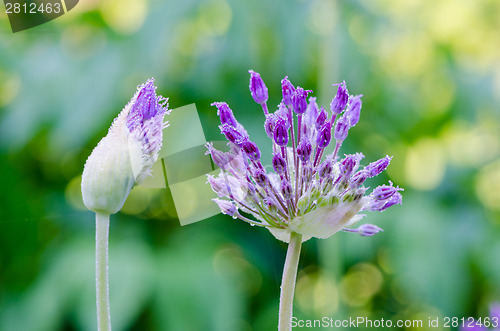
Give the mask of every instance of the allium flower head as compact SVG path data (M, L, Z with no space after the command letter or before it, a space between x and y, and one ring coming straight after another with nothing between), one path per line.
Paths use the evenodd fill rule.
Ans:
M164 116L168 111L167 99L156 95L156 88L154 84L154 79L150 79L144 84L138 86L137 91L112 124L107 134L94 149L87 160L82 177L82 191L84 203L88 209L98 212L115 213L120 210L134 184L140 183L150 174L150 170L157 158L162 145L162 131L166 125L163 121Z
M291 232L302 234L305 241L311 237L326 238L341 230L358 233L363 236L370 236L384 230L375 225L365 224L356 229L351 228L365 215L359 214L364 211L381 211L402 202L401 188L390 185L379 186L369 192L363 185L367 179L381 173L389 164L391 157L385 157L362 168L361 163L364 156L360 153L346 155L342 160L338 156L339 150L349 131L359 120L359 111L361 107L361 96L349 96L345 82L341 84L331 104L333 113L329 114L323 107L319 108L314 97L307 99L308 90L293 87L286 76L282 81L283 99L275 113L267 113L265 108L265 130L271 141L273 153L272 169L263 166L260 159L260 151L239 122L221 117L221 131L229 141L230 152L220 152L208 144L208 152L221 169L219 177L208 176L208 182L221 199L214 200L225 214L268 228L278 239L288 242ZM230 159L240 159L240 171L236 171L227 164ZM324 150L332 144L334 152L326 155ZM252 77L261 80L260 75L250 70ZM347 112L337 118L345 107ZM221 103L216 103L220 115ZM258 221L247 218L248 214ZM263 81L255 86L264 85ZM254 92L251 87L252 95L255 99Z

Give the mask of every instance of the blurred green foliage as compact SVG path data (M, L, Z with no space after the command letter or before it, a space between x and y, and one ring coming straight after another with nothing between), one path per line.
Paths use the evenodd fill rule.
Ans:
M0 221L0 330L95 330L93 215L82 207L78 184L85 160L139 84L154 75L161 94L170 98L170 109L196 102L208 141L220 139L213 101L227 101L259 146L268 146L260 107L253 103L248 91L248 68L260 72L269 88L271 108L280 101L280 79L288 75L293 83L314 90L321 104L327 106L336 89L330 85L345 79L352 94L365 94L361 120L342 148L342 153L364 152L367 162L389 154L395 156L385 178L372 182L373 187L388 179L405 188L403 205L379 214L369 214L366 220L386 230L372 239L341 233L327 240L311 240L304 245L297 286L295 317L306 318L366 316L372 319L426 319L430 316L487 316L487 304L500 298L500 68L500 2L493 0L437 0L277 1L195 0L177 1L85 0L66 16L34 29L12 35L4 12L0 18L0 171L2 178ZM114 330L276 330L280 278L285 250L266 230L253 228L221 215L181 228L168 190L136 188L121 212L112 216L110 248L111 305Z

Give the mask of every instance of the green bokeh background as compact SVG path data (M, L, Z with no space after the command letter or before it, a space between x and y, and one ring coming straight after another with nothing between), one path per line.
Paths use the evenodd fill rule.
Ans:
M295 315L301 319L365 317L372 319L421 319L425 327L429 317L487 317L489 303L500 300L500 3L496 0L359 0L263 1L212 0L204 1L82 0L71 12L56 20L28 31L12 34L3 8L0 18L0 331L95 330L93 214L83 208L79 188L84 162L113 119L135 92L135 86L154 75L161 94L170 98L170 109L195 102L208 140L220 140L213 101L227 101L259 146L267 145L261 108L252 101L248 89L248 68L260 72L269 87L271 110L280 102L280 80L287 74L293 83L314 90L320 104L327 106L336 91L330 84L345 80L351 93L365 95L361 119L342 148L341 153L364 152L367 161L394 154L388 173L371 181L372 187L390 180L405 188L403 204L381 213L370 213L365 220L386 230L371 239L341 232L328 240L310 240L304 244L296 292ZM170 193L163 189L135 188L121 212L111 218L110 247L111 309L114 330L276 330L280 279L286 247L265 231L221 215L181 228Z

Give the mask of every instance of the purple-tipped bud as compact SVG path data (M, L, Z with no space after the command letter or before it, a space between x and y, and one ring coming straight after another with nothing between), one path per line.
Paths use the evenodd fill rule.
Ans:
M355 167L357 167L358 158L357 155L346 155L346 157L340 161L339 166L340 174L345 177L350 176L351 173Z
M336 124L334 132L334 136L336 140L340 143L344 141L346 138L348 134L349 126L349 122L346 116L341 116L343 117L339 118Z
M251 94L256 103L260 104L264 104L268 99L268 90L261 77L259 73L252 71L254 70L248 70L251 75L249 88L251 92Z
M234 157L229 154L218 150L213 147L213 143L208 143L204 146L207 148L207 153L206 151L205 155L210 154L213 161L218 167L225 170L228 164Z
M288 130L286 126L286 122L281 119L279 119L276 124L274 130L274 139L275 143L279 146L286 146L288 143Z
M214 198L216 199L212 199L219 207L222 213L230 216L234 216L237 214L237 210L236 206L230 201L221 199Z
M307 94L311 91L307 91L300 87L297 87L297 88L292 96L292 104L294 111L298 114L302 114L306 112L307 108Z
M295 89L292 83L288 80L288 76L287 76L280 82L282 83L282 87L283 103L289 107L292 103L292 95L294 94L295 90Z
M286 164L286 163L282 156L278 153L276 153L273 158L272 161L273 168L278 174L282 174L285 172Z
M384 232L382 231L384 230L375 225L371 224L364 224L359 227L358 228L356 232L360 234L362 236L372 236L380 232Z
M281 119L284 123L286 127L287 131L291 126L292 118L291 110L290 112L284 103L280 103L277 110L274 114L277 121Z
M266 133L270 139L273 139L273 131L276 120L276 116L273 114L268 114L266 115L266 119L264 125L264 126Z
M373 199L378 200L387 200L389 199L395 194L399 191L400 191L404 190L397 187L392 186L392 181L390 183L391 185L383 185L376 187L373 191L371 195Z
M283 179L281 183L281 190L285 199L285 200L289 200L292 198L293 192L292 188L288 180L284 179Z
M244 152L249 158L250 160L255 161L259 160L261 155L260 151L256 144L252 142L247 140L241 144L241 147Z
M207 175L207 182L211 187L214 192L220 197L223 197L228 195L228 185L226 181L222 178L217 177L217 178L210 175Z
M153 77L144 84L139 85L136 93L131 100L130 110L126 119L126 126L131 134L140 144L144 156L148 158L157 155L162 145L162 130L164 127L163 119L168 110L168 99L156 94L156 88ZM149 173L147 172L136 178L136 182L141 182L143 177Z
M221 131L225 136L227 140L238 145L242 145L240 144L245 141L245 136L237 129L227 124L226 124L219 126L219 127Z
M329 176L332 172L333 169L331 161L328 159L326 159L319 167L318 174L320 178L325 178Z
M308 102L307 110L306 112L309 117L316 119L318 115L319 111L319 109L318 105L316 101L317 98L315 97L309 97Z
M374 177L378 175L386 169L392 159L392 157L387 156L385 157L380 159L367 165L364 170L367 172L368 177Z
M328 115L324 108L322 106L321 109L317 117L315 126L317 130L320 130L323 126L328 116Z
M397 192L385 203L383 210L384 210L392 206L397 204L401 205L402 203L402 197L401 193Z
M362 105L361 96L363 95L358 95L353 97L352 97L347 108L346 113L347 116L349 120L349 123L350 127L354 127L359 121L360 117L360 112Z
M366 180L368 177L366 171L362 170L361 170L357 172L351 177L350 186L352 188L356 188L363 184Z
M148 121L159 114L165 114L167 110L167 99L156 95L156 87L154 84L154 78L150 78L145 84L138 86L137 96L128 115L126 124L130 132L140 128L144 129L144 122Z
M368 209L371 211L383 211L388 208L394 205L398 204L402 204L402 196L399 192L395 192L389 199L385 200L378 200L372 197L372 199L369 204Z
M312 151L312 146L307 136L303 136L297 148L297 154L302 163L307 163L311 155Z
M257 184L262 187L265 187L268 181L268 178L266 174L263 170L259 169L255 171L252 176Z
M330 122L326 122L319 131L318 134L316 143L317 143L318 148L324 148L328 146L331 140L331 126Z
M333 99L330 106L331 106L331 110L333 114L341 114L348 102L349 96L346 86L345 81L344 81L339 85L336 96Z
M210 105L212 106L216 106L218 110L218 115L220 119L222 125L227 124L233 127L237 127L237 122L234 116L232 111L227 104L228 103L222 102L215 102Z

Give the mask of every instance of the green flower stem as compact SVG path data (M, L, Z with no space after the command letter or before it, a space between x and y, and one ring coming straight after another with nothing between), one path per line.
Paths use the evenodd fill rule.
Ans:
M96 296L98 331L110 331L111 327L109 303L109 289L108 266L108 247L109 225L109 219L110 215L105 213L96 212Z
M279 319L278 331L291 331L291 326L293 307L293 301L298 265L302 241L302 235L294 232L291 232L284 268L282 279L280 300Z

